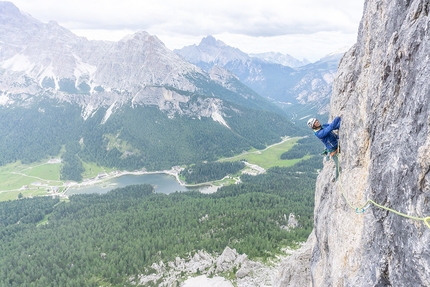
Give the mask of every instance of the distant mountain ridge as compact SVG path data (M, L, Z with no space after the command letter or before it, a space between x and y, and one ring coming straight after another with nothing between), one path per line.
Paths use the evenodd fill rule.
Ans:
M308 59L299 60L295 58L288 54L284 54L277 52L268 52L264 53L250 53L249 56L259 58L271 63L284 65L282 66L288 66L294 68L300 67L312 63L307 60Z
M306 61L302 62L291 57L295 64L290 66L281 65L274 60L270 61L265 59L277 54L273 53L264 54L259 57L253 57L243 52L236 48L231 47L211 36L204 37L199 45L192 45L174 51L188 61L198 66L204 70L209 71L215 66L219 66L230 71L234 74L244 83L260 94L279 104L293 104L306 105L306 109L314 108L314 113L326 113L328 109L328 105L331 93L331 88L338 64L345 51L340 51L332 55L327 56L316 62L303 65Z

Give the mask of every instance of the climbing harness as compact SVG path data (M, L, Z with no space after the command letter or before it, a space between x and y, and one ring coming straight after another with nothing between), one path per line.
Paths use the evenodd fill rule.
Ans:
M345 200L350 207L355 210L356 214L360 214L365 212L370 206L372 204L380 208L394 213L400 216L410 219L424 222L429 229L430 227L430 216L426 217L417 217L408 215L395 210L385 206L377 203L374 201L370 199L367 200L365 204L359 207L354 207L351 203L347 198L342 188L342 183L340 179L339 183L342 194ZM340 176L340 154L339 152L336 154L338 158L337 169L337 176L341 177ZM336 181L337 179L339 177L336 177Z

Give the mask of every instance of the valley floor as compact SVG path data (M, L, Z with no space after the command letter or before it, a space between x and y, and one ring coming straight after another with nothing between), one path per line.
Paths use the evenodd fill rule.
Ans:
M240 178L228 176L218 181L202 183L197 185L191 185L187 184L180 179L179 174L182 168L178 166L173 167L169 170L149 172L143 169L134 171L105 170L104 168L100 168L98 174L89 178L85 178L82 182L66 181L60 180L61 158L54 158L44 162L33 165L23 165L17 162L0 168L0 201L15 199L21 194L25 197L45 195L67 197L66 193L69 188L76 188L100 185L109 180L126 175L165 174L173 176L179 184L188 187L193 187L204 186L200 191L203 193L213 193L221 186L240 182ZM261 150L248 151L234 157L221 159L224 161L230 161L239 160L245 157L247 168L242 172L255 175L263 173L270 167L285 164L295 164L287 161L278 162L279 154L290 148L299 138L284 137L280 142L267 147Z

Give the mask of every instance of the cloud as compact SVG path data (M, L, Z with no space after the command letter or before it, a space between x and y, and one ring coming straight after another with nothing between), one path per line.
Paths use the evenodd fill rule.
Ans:
M145 0L141 1L129 0L116 1L94 0L89 1L77 0L18 0L14 3L35 12L37 17L46 21L55 20L60 23L67 23L68 29L105 29L158 30L165 29L188 35L221 33L226 32L242 34L252 36L275 36L291 34L314 33L321 31L343 31L356 32L358 18L356 14L352 14L351 10L358 7L358 0L284 0L246 1L242 0L196 1L185 0L181 1L171 0Z
M261 53L269 51L275 51L285 54L289 54L296 58L301 60L305 58L310 61L313 62L318 60L330 53L346 47L350 48L356 41L357 34L346 34L338 32L319 32L310 35L308 34L296 34L271 37L261 37L257 38L248 36L228 34L224 34L214 35L215 38L220 40L231 46L236 47L246 53ZM163 42L168 43L168 39L161 38ZM333 39L340 39L337 41L333 41ZM259 44L255 45L256 40Z
M44 22L53 20L77 34L92 39L103 39L118 40L125 35L138 31L145 31L167 41L188 43L192 39L199 39L197 43L206 35L232 35L224 38L232 38L249 39L249 44L254 39L254 45L259 41L275 42L279 39L291 41L298 39L304 40L307 34L312 39L319 39L322 32L327 36L338 37L345 36L350 39L357 34L358 26L361 16L364 0L246 0L220 0L214 1L198 0L138 0L85 0L11 0L23 11L28 12L34 17ZM343 41L342 39L332 38L332 42ZM231 42L225 41L229 45L234 46ZM169 48L171 44L165 43Z

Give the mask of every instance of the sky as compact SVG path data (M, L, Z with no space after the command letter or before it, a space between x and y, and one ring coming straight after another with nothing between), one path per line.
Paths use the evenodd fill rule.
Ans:
M362 15L364 0L219 0L213 1L199 0L50 0L9 0L22 11L45 23L54 20L77 35L93 40L106 40L117 41L127 35L140 31L145 31L157 37L171 50L194 44L198 45L203 37L210 35L230 46L237 48L246 53L278 52L290 55L300 60L306 59L313 62L333 52L346 49L356 43L358 30Z

